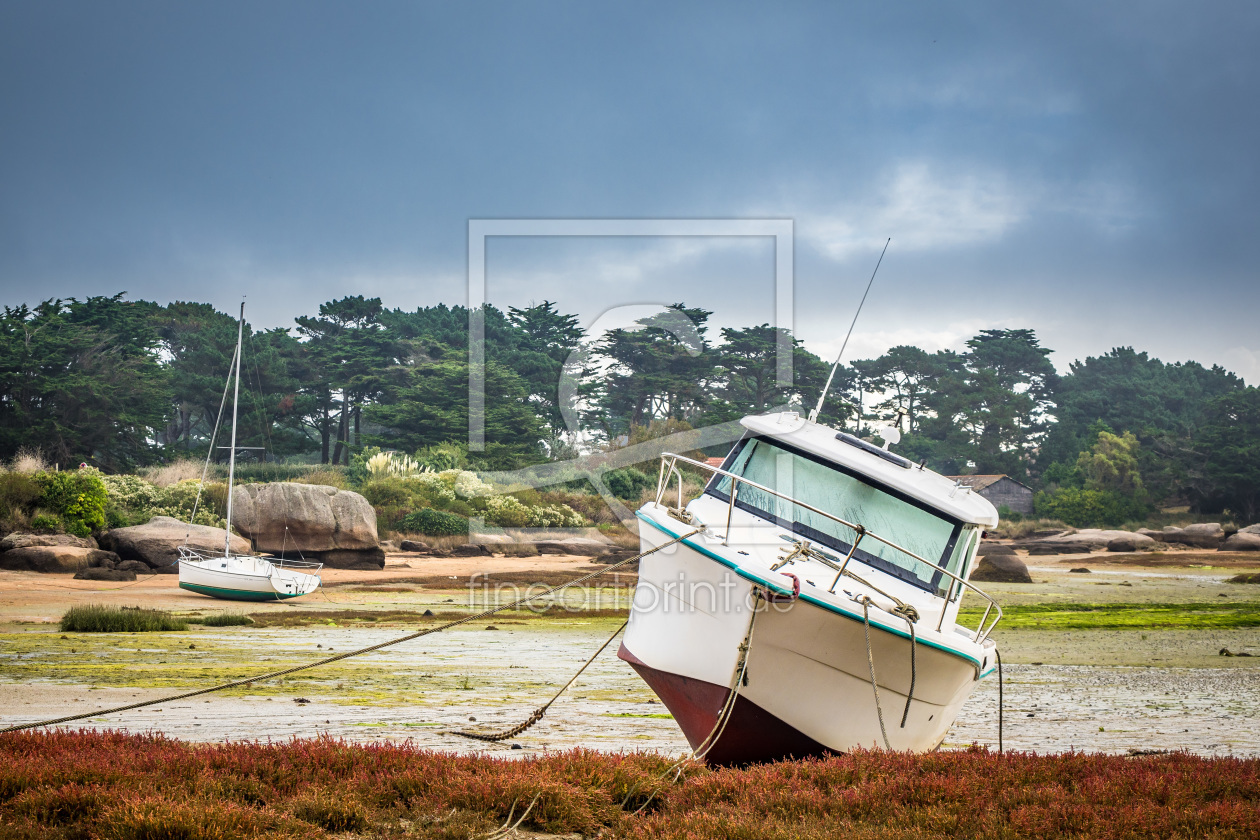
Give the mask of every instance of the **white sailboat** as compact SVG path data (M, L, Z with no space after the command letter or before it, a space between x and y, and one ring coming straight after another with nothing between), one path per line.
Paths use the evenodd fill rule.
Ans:
M788 412L744 418L745 434L719 468L674 454L663 455L656 499L638 510L643 550L691 533L691 537L641 560L631 618L618 656L630 663L667 706L698 755L719 765L846 752L858 747L927 752L939 746L973 688L996 670L999 655L990 634L1001 615L1000 607L968 581L983 529L997 525L999 515L990 503L955 482L856 437ZM704 493L683 507L681 466L709 472ZM985 615L969 628L957 622L962 594L979 599ZM678 504L667 506L677 480Z
M322 563L236 554L231 551L232 492L236 452L237 414L242 347L244 302L242 303L238 324L238 338L233 364L234 389L227 504L224 553L210 552L185 545L179 547L179 587L220 599L244 601L265 601L290 599L315 591L321 584L320 571Z

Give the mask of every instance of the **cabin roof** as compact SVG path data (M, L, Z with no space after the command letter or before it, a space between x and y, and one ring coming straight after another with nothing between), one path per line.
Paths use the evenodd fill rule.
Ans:
M838 430L806 420L793 411L773 414L749 416L742 419L741 424L754 433L774 438L860 473L929 505L949 516L966 522L988 527L997 526L999 516L993 505L966 485L961 490L956 482L931 470L917 466L903 467L874 452L877 447L862 448L838 440Z

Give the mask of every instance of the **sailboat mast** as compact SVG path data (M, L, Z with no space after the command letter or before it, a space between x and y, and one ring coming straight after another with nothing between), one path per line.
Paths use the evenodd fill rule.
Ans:
M230 542L232 523L232 503L237 431L237 412L239 397L239 384L240 364L242 352L244 300L242 301L238 323L238 340L236 350L234 375L235 379L231 439L229 461L229 475L227 501L227 520L225 530L225 557L230 555Z

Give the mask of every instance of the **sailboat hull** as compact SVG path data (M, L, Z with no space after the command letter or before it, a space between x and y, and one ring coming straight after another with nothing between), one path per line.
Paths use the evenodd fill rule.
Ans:
M246 601L269 601L289 599L299 597L301 593L277 593L273 591L265 592L217 587L181 582L178 587L200 594L225 600Z
M243 601L271 601L291 599L314 591L321 583L318 575L299 572L279 566L261 557L233 556L191 560L181 559L179 564L180 588L221 599Z

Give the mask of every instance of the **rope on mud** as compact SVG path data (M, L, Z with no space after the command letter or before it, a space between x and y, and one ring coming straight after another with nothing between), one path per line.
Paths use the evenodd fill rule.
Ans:
M496 742L506 740L525 731L541 720L549 708L579 677L628 625L628 618L579 669L545 704L537 709L522 723L509 729L497 732L481 732L469 730L447 730L443 733L489 742Z
M436 627L419 631L391 640L301 665L157 699L32 723L15 725L0 729L0 734L60 724L190 698L280 677L372 652L443 631L536 601L573 586L582 584L700 533L705 528L701 527L651 549L535 595L528 595L511 602L451 621Z

